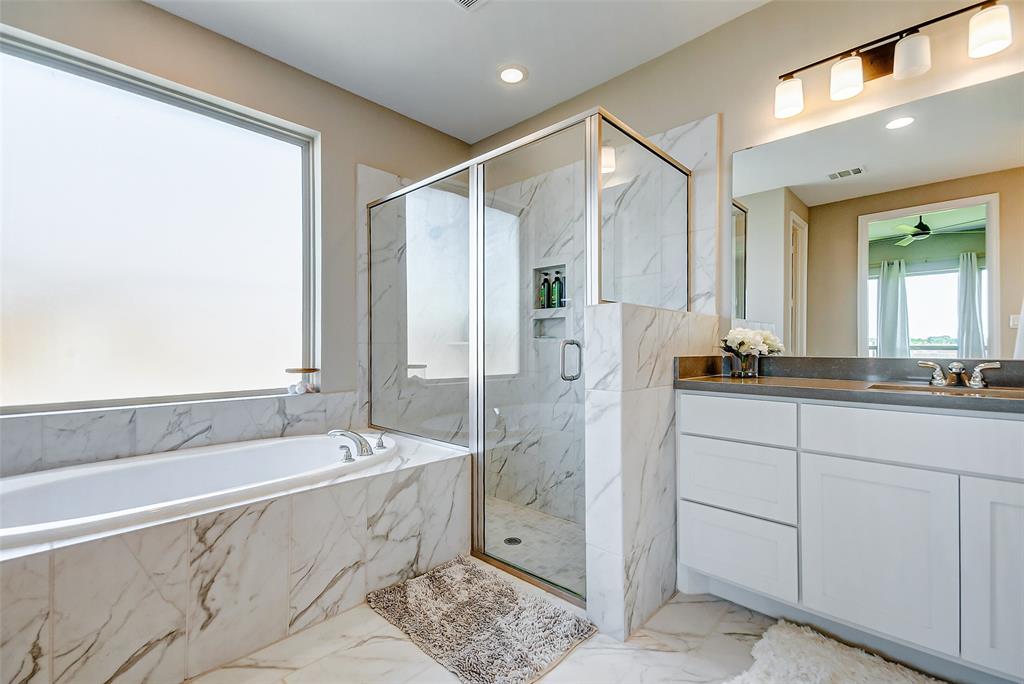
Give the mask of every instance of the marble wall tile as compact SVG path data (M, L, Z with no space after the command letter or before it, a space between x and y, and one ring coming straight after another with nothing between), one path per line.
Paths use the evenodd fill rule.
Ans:
M47 414L42 417L42 442L44 463L48 468L72 465L133 455L135 450L136 412L130 409L114 411L101 410Z
M289 595L289 633L293 633L359 604L366 595L365 562L367 534L365 481L358 480L294 495L291 502L292 508L290 535L291 549Z
M374 477L368 482L366 499L367 531L366 589L371 591L423 573L441 563L469 550L470 534L470 466L468 458L454 459Z
M587 617L598 627L599 631L619 640L624 640L628 635L625 630L625 564L623 556L602 549L588 542L586 546L586 561Z
M187 524L178 522L54 551L53 625L53 682L179 682L184 678L185 646L186 562Z
M260 398L231 400L208 405L211 422L211 428L208 434L209 443L216 444L267 438L280 435L283 429L283 421L278 409L281 398L261 397Z
M180 404L140 407L137 411L136 455L148 454L194 447L206 446L212 443L213 411L211 404L201 403Z
M631 634L638 630L672 597L676 590L676 536L673 528L667 528L654 536L632 546L625 560L624 581L626 589L624 600L625 624L624 633Z
M280 432L277 436L285 437L326 433L326 395L319 393L306 394L280 397L277 398L277 413L281 422Z
M43 469L42 424L42 416L29 416L14 416L0 417L0 477L16 475Z
M360 421L357 392L342 392L340 393L331 393L323 395L325 402L325 429L355 429L364 428L367 424L365 420Z
M624 464L621 454L623 440L622 413L622 393L603 390L588 390L586 394L586 424L587 466L585 471L586 535L587 544L621 557L624 552L622 482L622 472Z
M249 653L286 635L288 630L289 610L288 524L290 499L282 498L202 516L189 521L192 543L189 555L188 638L188 675L192 676Z
M0 664L0 680L5 684L49 684L51 680L51 665L50 554L44 553L6 561L0 564Z

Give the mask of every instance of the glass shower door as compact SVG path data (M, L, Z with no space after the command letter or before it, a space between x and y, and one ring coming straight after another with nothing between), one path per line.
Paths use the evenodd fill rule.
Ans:
M585 596L583 371L582 364L583 318L586 296L586 124L582 122L483 163L483 190L481 291L483 330L483 544L486 554L577 595Z

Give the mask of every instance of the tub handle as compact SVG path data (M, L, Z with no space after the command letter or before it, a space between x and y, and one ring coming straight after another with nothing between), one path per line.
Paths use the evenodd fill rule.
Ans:
M347 445L343 445L339 447L342 455L341 462L344 463L351 463L355 461L350 449Z
M579 341L575 339L566 339L561 341L560 348L560 359L559 370L560 376L563 381L574 381L580 378L582 374L583 359L582 354L582 347ZM570 346L575 346L577 350L577 370L575 374L569 375L566 372L566 349Z

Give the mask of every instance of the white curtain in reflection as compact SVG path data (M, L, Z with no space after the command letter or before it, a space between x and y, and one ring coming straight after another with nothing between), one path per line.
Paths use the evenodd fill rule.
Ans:
M959 258L958 285L958 354L959 358L978 359L985 357L985 348L982 325L981 293L977 254L973 252L963 252Z
M878 340L878 356L883 358L890 357L910 357L909 329L906 285L906 266L904 260L895 260L890 262L883 261L880 266L878 286L877 328Z

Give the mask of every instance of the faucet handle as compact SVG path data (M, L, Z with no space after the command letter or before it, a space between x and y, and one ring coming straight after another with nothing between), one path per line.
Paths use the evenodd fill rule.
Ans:
M997 369L1001 368L1001 363L997 361L995 362L984 362L977 365L973 370L973 372L968 382L968 386L974 389L979 389L987 387L988 383L984 378L983 371L993 369Z
M949 372L954 373L961 373L965 371L965 366L962 362L954 361L949 364L948 368Z
M931 361L918 361L918 366L924 368L928 368L932 369L932 374L930 384L937 386L944 386L946 383L942 368L939 364Z
M387 433L382 431L378 436L375 446L376 449L383 449L387 447L384 442L384 438Z
M343 445L339 447L342 455L341 462L344 463L351 463L355 461L350 449L347 445Z

